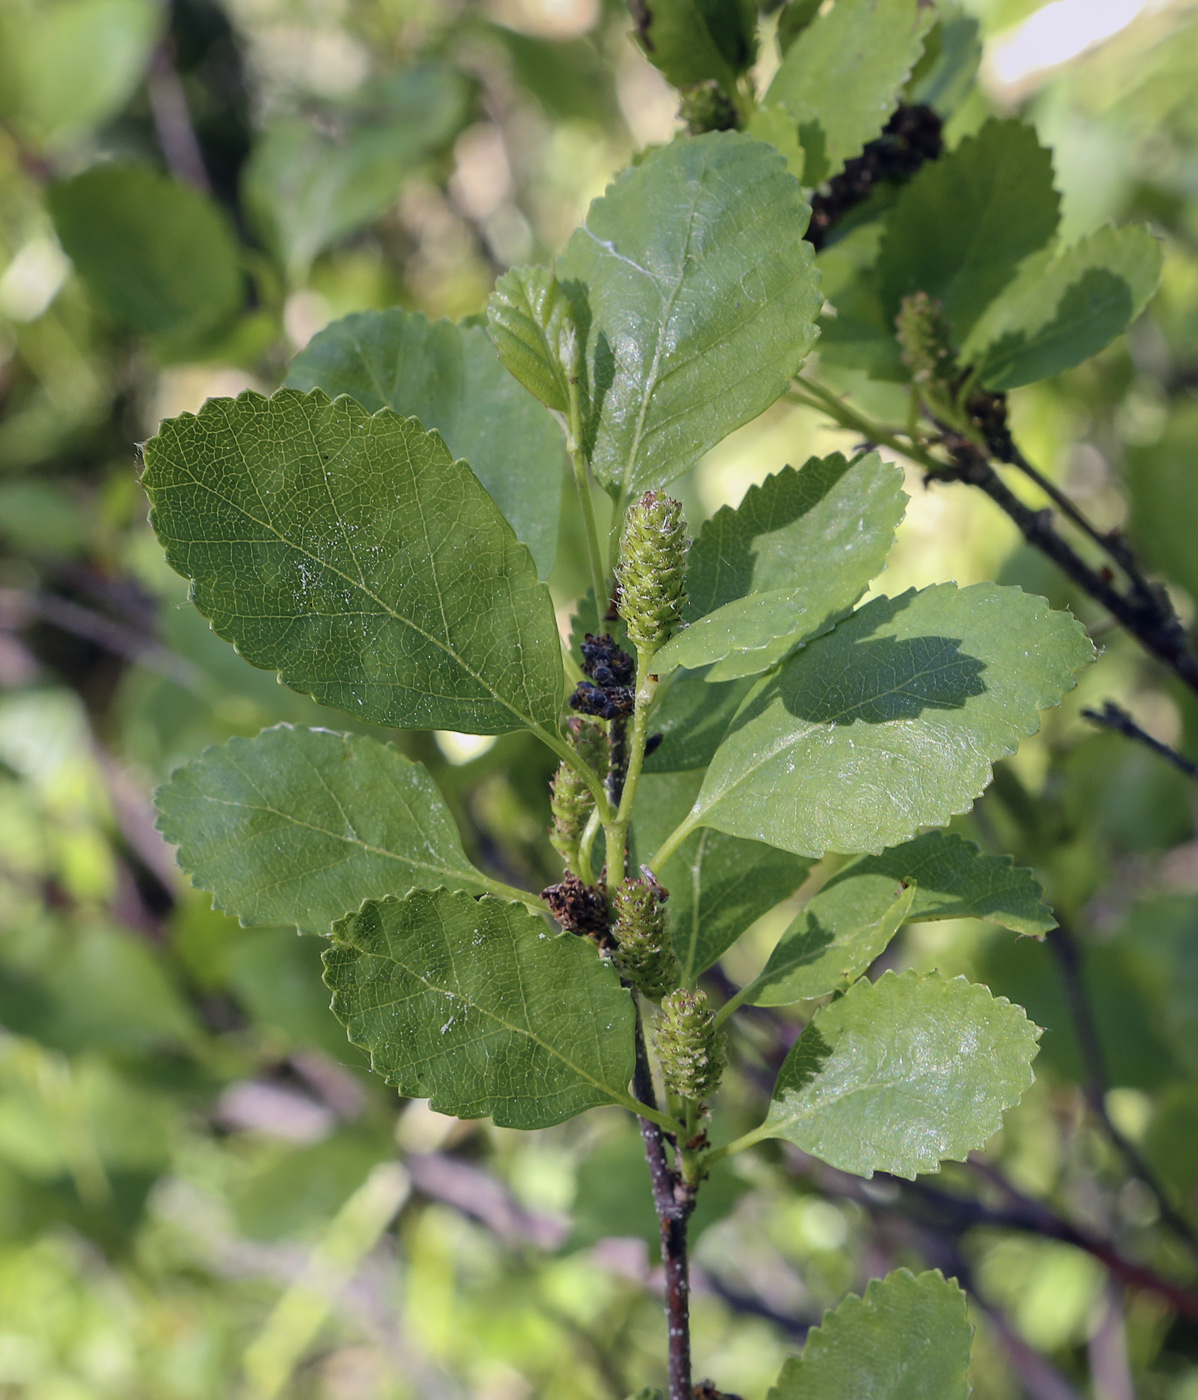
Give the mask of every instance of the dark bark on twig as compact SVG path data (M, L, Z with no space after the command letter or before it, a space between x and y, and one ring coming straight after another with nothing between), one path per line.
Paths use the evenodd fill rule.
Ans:
M1106 1103L1106 1094L1109 1083L1105 1056L1084 981L1079 943L1063 923L1049 933L1046 940L1056 959L1066 1000L1077 1038L1083 1069L1083 1090L1089 1107L1132 1172L1144 1183L1156 1200L1162 1219L1184 1243L1198 1260L1198 1232L1174 1205L1164 1187L1135 1144L1128 1139L1111 1119Z
M1076 1226L1049 1207L1023 1193L987 1163L971 1157L969 1165L979 1175L994 1185L1009 1199L1010 1206L999 1209L927 1184L888 1177L880 1172L871 1183L828 1166L789 1146L782 1155L792 1171L814 1181L827 1195L855 1200L873 1216L898 1216L927 1226L933 1239L957 1238L975 1227L1010 1229L1071 1244L1098 1259L1113 1277L1134 1288L1157 1295L1186 1317L1198 1321L1198 1294L1121 1255L1109 1241Z
M1198 783L1198 765L1170 746L1155 738L1142 728L1125 709L1112 701L1106 700L1101 710L1086 709L1082 711L1083 716L1098 726L1111 729L1143 745L1159 755L1192 780Z
M1141 573L1128 547L1117 535L1106 536L1104 546L1128 576L1132 587L1124 594L1109 576L1091 567L1056 530L1051 510L1033 510L1011 492L984 454L973 443L961 438L945 440L954 462L928 474L934 479L963 482L981 489L1018 527L1026 542L1053 560L1070 579L1107 610L1153 655L1170 669L1198 696L1198 657L1191 651L1186 633L1162 587L1150 584Z
M688 1223L695 1204L696 1188L685 1182L669 1165L663 1132L657 1125L644 1118L638 1118L650 1174L655 1210L658 1218L664 1271L668 1346L669 1400L692 1400L689 1307L690 1288L687 1240ZM636 1056L633 1086L635 1097L647 1105L656 1106L656 1098L641 1019L638 1011L636 1030Z

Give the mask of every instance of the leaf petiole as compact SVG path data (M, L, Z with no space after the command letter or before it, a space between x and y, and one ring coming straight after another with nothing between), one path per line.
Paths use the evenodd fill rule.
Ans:
M726 1144L707 1153L704 1160L704 1167L709 1168L729 1157L737 1154L755 1145L770 1135L764 1123L757 1128Z
M693 809L665 840L649 861L649 867L656 872L661 869L699 824L698 818Z
M599 616L603 616L609 598L590 481L588 461L582 443L582 428L577 375L571 373L568 378L569 409L567 428L567 448L571 460L575 484L583 519L592 587Z
M595 839L600 826L598 808L592 810L579 842L576 873L584 884L591 885L595 883L592 861L592 852Z
M679 1141L686 1132L684 1123L637 1099L630 1094L614 1100L636 1115L652 1123Z

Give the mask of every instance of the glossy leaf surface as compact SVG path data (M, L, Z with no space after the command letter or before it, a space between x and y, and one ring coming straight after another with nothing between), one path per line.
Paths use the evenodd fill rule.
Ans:
M585 430L592 466L599 481L615 496L628 499L638 491L667 484L735 428L757 416L779 398L814 344L820 299L810 246L800 240L810 214L798 184L775 149L740 133L713 133L660 147L617 178L567 245L555 269L585 333Z
M878 851L911 837L919 827L941 825L970 806L989 781L991 765L1039 727L1039 709L1058 704L1094 651L1079 622L1018 589L982 584L963 589L943 584L892 598L876 598L764 679L743 706L713 759L693 811L693 822L808 855Z
M766 102L783 104L799 127L799 136L806 154L804 184L812 187L835 175L880 132L897 104L901 90L922 51L923 38L935 15L916 0L838 0L837 4L805 26L790 45L766 95Z
M801 1356L788 1359L766 1400L968 1400L972 1329L967 1318L966 1297L958 1284L935 1271L914 1275L904 1268L868 1284L863 1296L849 1295L840 1305L825 1313L820 1326L809 1333Z
M1157 289L1162 265L1162 245L1144 225L1119 228L1105 227L1065 250L1047 250L1027 260L1016 277L976 325L961 358L979 367L982 384L994 390L1006 390L1046 378L1078 365L1099 352L1134 321Z
M372 1068L406 1096L428 1098L434 1110L466 1118L491 1116L498 1125L527 1129L548 1127L596 1105L625 1101L633 1067L633 1010L630 995L588 942L570 934L551 936L547 923L515 904L440 890L368 903L334 929L337 945L325 954L326 980L333 991L333 1010L346 1026L351 1042L370 1051Z
M662 674L679 665L691 669L717 662L710 679L726 680L768 669L801 641L820 634L844 616L882 569L906 504L901 470L872 453L852 463L839 454L810 459L799 472L789 467L750 488L737 508L724 507L705 523L691 551L686 580L685 629L672 638L654 659Z
M564 416L569 410L569 380L561 359L564 338L575 334L570 306L551 268L533 266L514 268L499 278L487 307L488 327L501 361L508 371L549 409Z
M1015 866L1009 857L983 855L975 845L956 835L933 831L875 856L863 856L836 874L805 906L774 949L748 1000L755 1005L782 1005L825 994L865 970L882 951L902 923L952 918L985 918L1022 934L1041 937L1056 924L1031 871Z
M713 964L757 918L796 891L810 870L810 862L759 842L746 841L704 828L692 834L656 874L668 891L667 914L686 985ZM702 778L696 771L659 776L644 775L638 788L635 823L636 861L647 861L691 807Z
M887 223L877 266L885 322L891 324L903 297L922 290L940 302L959 342L963 341L986 308L1014 277L1023 259L1045 247L1058 227L1059 196L1053 186L1052 154L1039 144L1034 129L1014 120L992 120L938 160L926 164L901 191Z
M779 1074L763 1135L786 1139L830 1165L866 1177L879 1170L905 1177L938 1170L941 1160L961 1160L981 1146L1000 1128L1002 1111L1014 1105L1030 1085L1039 1032L1019 1007L962 978L887 973L876 983L862 980L817 1012L786 1059Z
M638 40L645 55L676 88L714 80L729 93L735 93L737 76L750 66L756 56L757 13L753 0L640 0L633 12Z

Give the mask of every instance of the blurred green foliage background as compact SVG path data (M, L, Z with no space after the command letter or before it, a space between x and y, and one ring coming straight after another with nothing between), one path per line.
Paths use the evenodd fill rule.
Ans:
M639 149L676 131L676 98L631 42L625 6L600 0L0 0L0 1396L47 1400L293 1396L305 1400L616 1400L661 1378L664 1337L648 1179L632 1123L613 1110L530 1136L442 1118L371 1079L326 1006L317 941L283 929L240 929L184 883L154 826L149 794L174 766L212 743L281 721L353 727L242 662L189 606L147 527L133 445L209 396L277 386L292 355L335 316L395 304L454 319L478 313L500 271L554 255L604 183ZM1198 1266L1093 1110L1098 1104L1185 1214L1198 1215L1198 789L1160 759L1079 717L1084 705L1117 698L1156 736L1198 755L1198 712L1182 693L966 486L925 488L911 471L911 505L882 588L998 578L1075 608L1106 652L1068 703L1010 763L960 830L1034 867L1081 948L1081 982L1105 1066L1099 1083L1051 949L972 922L911 926L886 963L970 974L1021 1003L1046 1030L1035 1086L977 1167L949 1167L929 1197L820 1170L775 1145L715 1176L696 1217L696 1370L756 1400L823 1308L896 1264L945 1267L973 1289L977 1400L1198 1400ZM950 144L997 111L1023 113L1054 148L1066 237L1146 218L1167 246L1162 289L1133 332L1079 370L1012 395L1014 430L1025 452L1104 528L1124 524L1190 623L1198 600L1198 7L1191 0L969 1L985 44L980 76L949 119ZM495 871L546 884L556 869L545 835L550 758L530 738L391 735L429 765L453 806L472 856ZM854 441L802 409L780 406L712 452L680 486L693 526L774 469ZM754 1073L771 1036L795 1032L784 1012L751 1027L722 1098L751 1121L765 1091ZM574 498L567 493L553 590L563 621L585 585ZM753 974L791 914L767 915L725 962L733 982ZM1096 1239L1194 1304L1103 1263Z

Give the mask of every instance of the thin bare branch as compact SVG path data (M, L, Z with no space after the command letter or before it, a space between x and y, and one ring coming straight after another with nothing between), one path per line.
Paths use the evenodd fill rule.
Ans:
M1125 709L1112 701L1106 700L1101 710L1087 709L1082 711L1083 716L1098 726L1111 729L1143 745L1159 755L1192 780L1198 783L1198 766L1175 749L1155 738L1142 728Z

